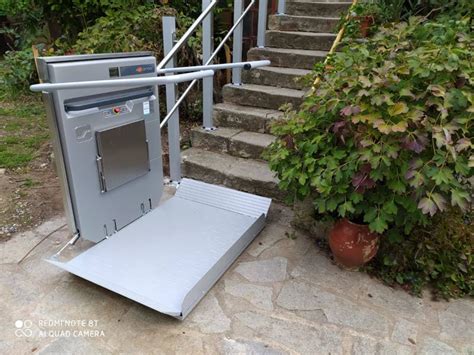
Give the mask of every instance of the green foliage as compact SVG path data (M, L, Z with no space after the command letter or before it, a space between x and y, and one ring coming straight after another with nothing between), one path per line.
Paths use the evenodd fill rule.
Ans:
M157 8L149 6L141 6L135 9L129 9L110 13L98 19L95 24L89 27L79 34L78 39L71 51L77 53L93 53L124 52L142 50L151 50L156 49L157 55L162 56L162 34L161 30L162 26L161 17L167 15L175 15L175 11L169 8Z
M474 296L474 226L472 222L473 215L465 216L456 209L451 209L447 212L435 217L432 225L427 229L421 229L401 240L386 238L382 239L379 251L375 259L366 267L366 271L379 278L390 285L398 285L415 294L419 295L425 286L430 285L435 295L446 299L460 297L467 295Z
M367 16L371 19L371 24L370 32L376 32L379 26L388 22L397 22L401 20L407 20L412 16L426 16L431 17L443 14L446 16L452 16L457 18L465 16L470 16L474 11L474 2L471 0L454 0L450 1L440 0L369 0L359 3L351 7L351 11L348 18L342 13L341 19L337 28L338 32L344 25L345 29L345 36L353 38L360 37L361 24Z
M31 44L46 43L50 43L60 38L64 42L71 44L75 41L77 34L94 23L96 19L114 11L121 11L133 9L150 2L146 0L49 0L0 0L0 13L8 17L11 23L8 32L15 41L16 48L20 49L31 46Z
M3 83L7 89L6 92L11 96L18 96L16 95L27 93L30 85L38 81L33 54L31 48L19 51L10 51L5 54L3 64L2 62L3 70Z
M408 234L416 226L428 224L430 216L446 209L449 204L465 210L470 206L472 187L467 180L473 176L474 163L473 126L474 104L471 18L458 19L445 18L428 21L412 17L410 21L384 26L371 40L363 42L353 41L346 43L341 52L331 57L327 66L318 68L313 74L322 76L321 85L307 97L300 112L288 113L288 119L274 126L273 133L279 138L270 147L268 156L271 168L278 173L281 188L290 192L291 196L301 198L316 193L314 204L318 212L365 221L373 232L383 233L390 228Z

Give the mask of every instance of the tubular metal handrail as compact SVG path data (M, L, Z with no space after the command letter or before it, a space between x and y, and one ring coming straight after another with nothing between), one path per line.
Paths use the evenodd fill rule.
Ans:
M161 69L176 55L178 51L182 46L189 38L196 29L203 21L206 17L214 8L219 0L212 0L211 2L201 14L189 28L172 49L163 59L157 66L157 70Z
M186 82L192 80L196 81L200 79L214 76L214 70L205 70L196 72L182 74L172 75L164 77L153 77L145 78L125 79L100 80L88 81L71 82L59 83L49 83L35 84L30 86L30 90L34 92L50 92L62 90L94 88L117 87L132 87L146 85L164 85L172 83L177 83Z
M239 18L234 24L226 35L211 55L209 59L205 63L202 67L205 67L210 65L220 50L221 50L225 43L230 37L238 26L243 20L247 14L253 6L257 0L252 0ZM174 106L169 110L165 118L161 121L160 128L164 127L176 111L197 82L197 80L193 80L184 92L176 102ZM182 44L180 39L170 52L162 61L160 64L164 62L163 66L166 65L165 58L168 61L173 57L168 55L176 52ZM200 15L196 21L190 28L196 28L203 19ZM207 11L215 1L214 1L206 8L206 12ZM195 27L194 25L199 21L199 22ZM156 69L161 70L162 67ZM185 35L190 31L188 30Z
M262 60L258 61L251 61L235 63L227 63L211 65L206 65L186 67L167 68L158 70L157 73L158 74L181 73L198 71L203 70L220 70L238 68L242 68L246 70L254 69L259 67L266 66L270 65L272 63L268 60Z

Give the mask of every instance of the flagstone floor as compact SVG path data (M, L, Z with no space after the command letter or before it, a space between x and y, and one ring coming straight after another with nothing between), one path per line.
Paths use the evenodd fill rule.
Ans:
M429 297L417 298L385 286L362 273L342 271L321 252L310 237L293 230L290 225L291 211L286 207L274 204L266 227L195 309L185 321L178 321L49 265L43 259L53 254L70 238L63 217L54 218L33 230L16 236L0 245L0 353L5 354L106 354L110 353L207 354L413 354L474 354L474 300L466 299L449 302L432 302Z

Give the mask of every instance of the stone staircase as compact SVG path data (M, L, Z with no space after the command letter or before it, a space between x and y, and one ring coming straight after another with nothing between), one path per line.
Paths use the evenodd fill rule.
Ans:
M286 15L270 15L266 35L266 48L253 48L248 53L248 60L270 59L271 66L243 72L243 85L226 85L223 89L223 102L214 106L214 125L219 128L214 131L206 131L198 127L191 132L191 148L183 152L182 157L183 175L192 178L282 200L284 194L277 188L278 180L261 156L263 151L274 139L270 132L270 125L274 120L282 117L281 105L291 104L296 108L301 104L306 90L296 79L309 73L315 63L324 59L336 36L334 30L342 13L348 10L351 3L338 1L288 0Z

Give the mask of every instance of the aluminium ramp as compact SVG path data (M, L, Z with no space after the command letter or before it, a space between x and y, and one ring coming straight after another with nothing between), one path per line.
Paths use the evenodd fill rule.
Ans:
M53 259L47 260L53 264L76 275L145 305L158 311L183 320L214 284L263 228L271 200L266 198L184 178L174 197L164 203L157 208L121 230L108 239L104 240L71 260L63 263Z

